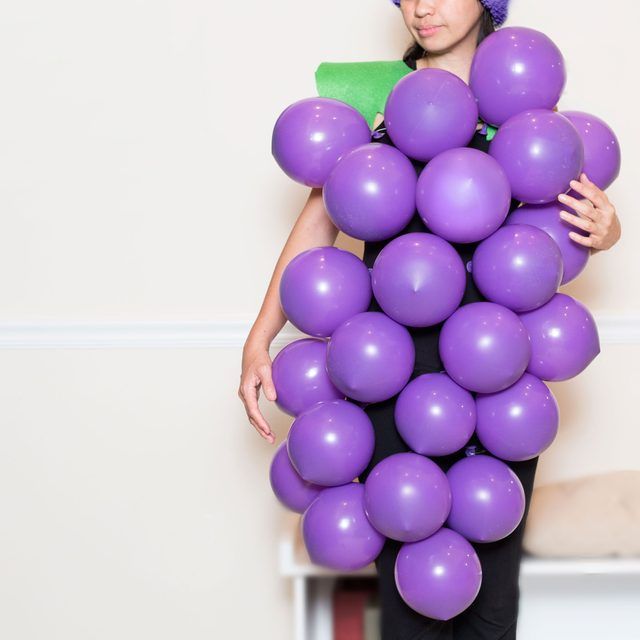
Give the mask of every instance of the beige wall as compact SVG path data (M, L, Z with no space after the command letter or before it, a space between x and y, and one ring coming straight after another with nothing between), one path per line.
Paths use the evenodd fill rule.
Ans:
M0 446L0 636L17 640L54 639L290 638L290 586L277 575L276 550L280 512L268 485L268 467L275 448L255 435L236 396L243 336L259 307L275 261L308 191L282 174L270 154L270 132L279 113L294 100L316 94L312 76L318 62L399 58L407 39L398 11L386 0L301 4L297 2L85 2L30 0L5 7L0 28L0 203L3 223L0 238L0 400L3 416ZM570 78L559 108L588 110L606 119L618 133L623 151L623 171L609 192L623 223L623 238L613 251L595 256L578 280L563 289L583 301L595 314L604 337L602 354L577 379L551 385L561 406L561 434L540 461L538 483L609 469L638 468L639 422L636 411L640 350L640 265L635 240L639 225L635 207L640 163L635 41L640 9L629 0L605 6L592 1L514 0L508 24L530 26L549 33L565 54ZM265 406L282 442L291 420ZM362 246L341 236L338 243L359 253ZM294 336L288 328L273 350Z

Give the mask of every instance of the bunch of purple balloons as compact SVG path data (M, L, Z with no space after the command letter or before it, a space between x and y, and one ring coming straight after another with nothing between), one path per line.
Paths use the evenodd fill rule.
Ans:
M288 176L308 186L322 187L325 209L340 231L362 240L388 240L370 271L354 254L332 246L312 248L291 259L280 280L280 302L287 319L309 337L294 342L277 353L272 369L279 407L294 418L287 440L276 451L270 470L271 487L283 505L300 514L304 542L313 563L340 570L355 570L375 560L387 537L404 543L395 561L397 591L410 606L424 615L446 621L470 606L480 589L482 570L472 543L493 542L513 533L523 517L526 501L520 480L504 461L529 460L547 449L556 436L559 419L558 404L544 381L564 381L581 373L600 352L598 331L591 313L581 302L557 290L583 271L589 250L570 239L556 199L583 170L603 190L613 182L620 169L620 146L611 128L598 117L577 111L554 112L566 80L563 56L548 36L529 28L511 27L498 30L483 41L474 55L469 86L448 71L424 68L404 76L390 92L385 109L386 129L395 146L371 142L369 126L357 110L330 98L310 98L294 103L279 116L273 131L272 154ZM363 407L395 397L396 429L412 451L389 456L376 465L362 484L356 481L372 460L375 440L373 425ZM416 349L408 327L428 327L442 322L438 347L445 371L413 376ZM451 243L479 242L470 265L473 280L487 301L461 305L466 283L465 265ZM431 458L460 451L475 432L488 453L465 456L445 473ZM498 128L487 153L468 147L479 118ZM401 233L417 211L426 226L425 232ZM509 215L511 197L524 203ZM427 163L418 174L411 160ZM368 311L374 297L382 311Z

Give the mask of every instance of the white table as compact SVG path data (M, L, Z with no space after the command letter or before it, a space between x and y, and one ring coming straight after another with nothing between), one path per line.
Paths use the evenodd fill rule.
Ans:
M640 640L640 558L552 559L525 557L522 562L520 574L521 593L518 632L518 640L621 640ZM332 640L332 591L337 578L376 576L374 564L357 571L345 573L320 567L311 562L304 546L300 528L300 515L284 511L279 552L280 573L293 581L294 605L294 640Z

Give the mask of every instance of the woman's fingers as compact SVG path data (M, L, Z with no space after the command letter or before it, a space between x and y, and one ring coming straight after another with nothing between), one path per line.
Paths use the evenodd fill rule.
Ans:
M571 230L568 234L571 239L580 244L587 247L594 247L594 243L593 236L585 236L579 233L572 231Z
M602 210L606 209L606 208L609 203L607 196L597 185L589 180L585 173L580 174L580 181L574 180L570 181L571 188L582 195L593 203L597 207Z
M572 231L568 234L570 238L579 244L591 248L591 253L608 248L617 242L620 236L620 227L615 208L608 198L605 192L589 179L583 171L579 181L575 180L570 181L570 187L576 193L584 197L582 201L567 194L559 194L557 198L568 208L572 208L577 215L569 211L561 211L559 215L565 221L589 234L588 236Z
M247 415L251 424L267 439L274 438L269 426L259 409L258 400L260 381L256 380L253 382L249 381L242 386L239 394L245 405Z
M267 349L260 349L255 352L243 352L243 361L240 385L237 393L243 402L250 424L257 430L259 434L272 443L275 441L275 436L260 410L258 401L261 387L262 387L268 400L275 401L277 395L272 376L271 360Z
M579 200L567 194L559 194L558 199L565 205L574 209L579 216L588 220L595 220L596 216L596 212L592 204L587 200Z
M270 442L272 443L275 441L275 437L273 433L272 432L266 433L259 427L251 417L249 417L249 420L252 425L260 435Z
M276 390L272 379L271 368L268 364L262 364L258 369L263 390L267 399L273 402L277 396Z
M560 217L564 220L573 225L589 233L596 231L596 226L591 220L579 217L579 216L569 212L565 211L560 211Z

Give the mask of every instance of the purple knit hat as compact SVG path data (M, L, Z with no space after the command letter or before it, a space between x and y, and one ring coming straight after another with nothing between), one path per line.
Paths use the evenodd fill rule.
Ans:
M508 5L509 0L480 0L481 4L488 10L492 17L495 26L499 26L504 23L507 17ZM400 5L400 0L391 0L398 8Z

